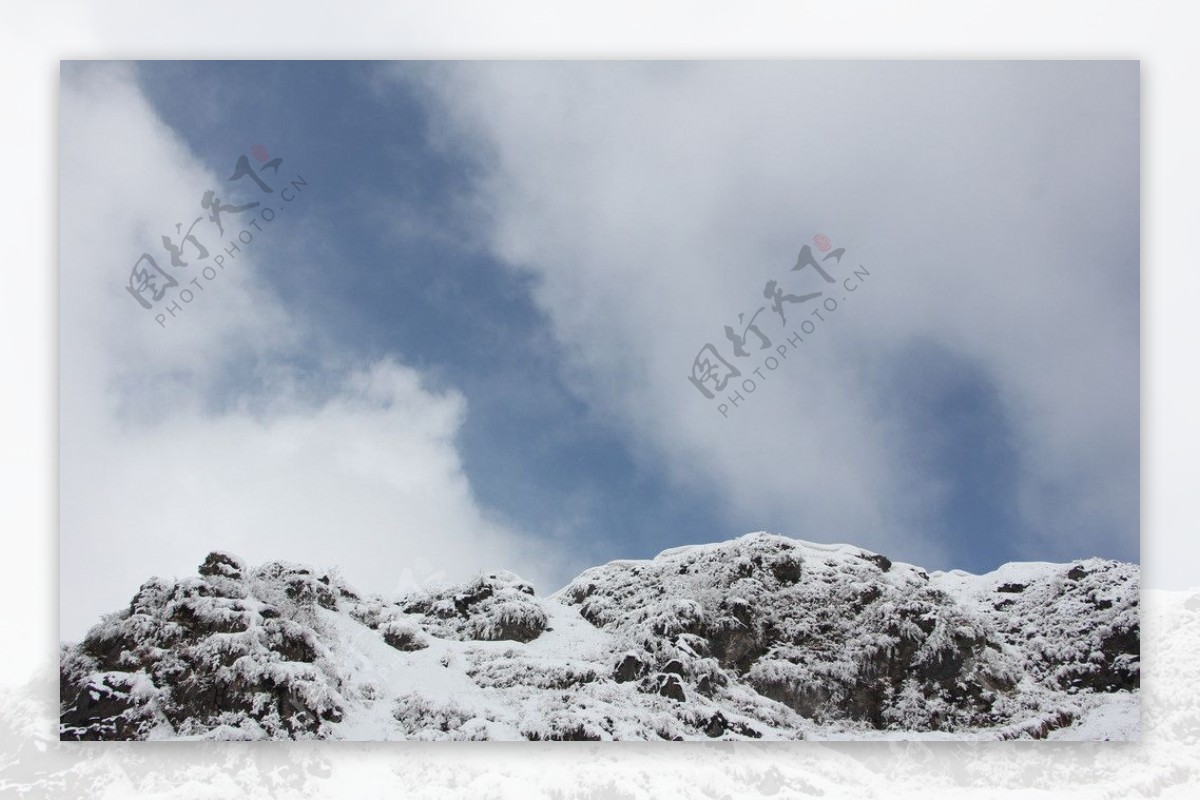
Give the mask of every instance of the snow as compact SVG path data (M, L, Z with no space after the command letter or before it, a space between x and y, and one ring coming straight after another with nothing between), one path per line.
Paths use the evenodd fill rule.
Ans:
M81 644L64 649L62 676L79 697L63 696L63 737L148 739L540 740L975 739L1134 739L1138 738L1137 567L1092 559L1070 564L1018 563L978 577L961 571L930 573L849 545L821 545L759 532L727 542L669 549L650 560L622 560L588 570L547 598L512 573L491 571L464 585L391 596L361 594L335 574L279 561L250 570L233 554L211 554L197 578L146 581L127 610L107 616Z

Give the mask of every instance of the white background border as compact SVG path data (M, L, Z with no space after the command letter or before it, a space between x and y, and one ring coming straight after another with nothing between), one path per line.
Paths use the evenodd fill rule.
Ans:
M896 794L1200 794L1199 725L1178 716L1186 711L1200 719L1199 614L1182 606L1194 593L1168 593L1166 565L1200 564L1200 545L1193 533L1200 381L1195 355L1200 298L1195 228L1200 216L1200 118L1198 16L1189 2L662 2L461 2L372 4L359 0L317 3L204 1L192 3L11 2L0 8L3 180L0 201L4 269L0 292L0 498L3 547L0 569L0 796L13 796L24 782L34 794L505 796ZM1122 58L1142 61L1142 449L1142 548L1146 597L1145 743L1138 745L932 745L587 747L490 744L484 747L374 746L62 746L53 741L57 615L57 136L58 60L79 58L871 58Z

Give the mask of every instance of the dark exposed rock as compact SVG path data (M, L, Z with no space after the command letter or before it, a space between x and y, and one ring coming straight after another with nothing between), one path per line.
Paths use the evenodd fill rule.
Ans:
M208 554L198 570L200 576L220 576L236 580L242 578L245 568L244 563L237 557L229 553L213 551Z
M1086 688L1098 692L1109 692L1119 690L1134 690L1140 686L1140 668L1138 658L1140 654L1140 635L1138 629L1130 627L1117 629L1102 637L1099 648L1105 659L1098 663L1090 663L1067 669L1060 674L1061 686Z
M889 558L880 554L869 554L862 557L875 564L883 572L888 572L891 568L893 563Z
M684 663L677 659L674 659L667 662L661 669L661 673L674 674L681 676L684 676Z
M801 579L802 572L800 560L789 555L785 555L778 558L771 563L771 572L777 581L782 584L793 584L797 582Z
M61 737L65 740L125 740L136 739L139 720L128 716L134 709L128 697L128 686L112 685L105 681L88 682L64 702L60 717Z
M657 678L658 683L658 687L657 691L659 695L681 702L686 701L686 697L682 683L679 677L673 674L659 674Z
M177 623L195 635L205 635L221 633L232 633L246 631L250 625L249 613L244 609L231 605L214 614L211 605L203 603L201 599L185 599L170 606L167 615L167 620Z
M416 627L385 624L381 628L383 639L387 644L400 651L417 651L428 647L428 643Z
M642 676L646 670L646 665L636 656L632 654L626 654L618 664L614 670L613 676L615 681L622 683L636 680Z
M494 592L493 587L488 584L481 581L468 590L457 595L453 599L455 608L461 616L467 616L471 607L493 596Z
M711 651L723 667L730 668L739 673L743 673L769 650L769 644L763 632L754 627L740 625L723 625L707 631Z

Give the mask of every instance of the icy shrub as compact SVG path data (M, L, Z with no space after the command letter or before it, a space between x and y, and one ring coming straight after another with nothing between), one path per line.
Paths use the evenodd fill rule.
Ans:
M312 626L293 618L310 601L294 587L307 585L301 572L273 565L247 578L241 562L224 554L210 554L201 567L202 576L167 582L154 578L139 589L127 611L109 616L63 657L61 731L65 739L137 739L165 732L187 737L219 730L238 737L275 738L323 735L342 715L342 701L337 689L342 681L319 634Z
M199 568L199 575L207 577L214 576L220 576L236 580L243 577L245 566L241 559L231 554L223 552L210 552Z
M391 646L401 651L414 651L423 649L428 647L428 641L420 627L410 621L390 620L379 626L379 630L384 640Z
M471 739L471 735L461 734L467 729L466 724L477 716L472 711L453 701L440 701L429 698L419 693L409 693L396 699L393 705L393 718L400 723L405 734L412 739L424 740Z
M463 640L509 640L527 642L539 636L546 629L547 617L531 586L514 575L503 570L486 574L466 585L438 592L425 592L405 599L402 605L406 611L426 614L425 623L430 633L443 638Z

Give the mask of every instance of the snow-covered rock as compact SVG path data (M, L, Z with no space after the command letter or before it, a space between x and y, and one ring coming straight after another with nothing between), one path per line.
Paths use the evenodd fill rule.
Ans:
M925 571L849 545L821 545L760 533L721 543L672 549L651 560L615 562L586 571L557 593L540 599L518 576L498 570L459 587L390 597L359 593L334 574L278 561L251 569L230 553L210 553L194 578L146 581L126 609L107 616L80 643L62 647L60 735L65 739L634 739L829 739L903 737L1126 739L1137 735L1138 668L1138 567L1095 559L1069 564L1013 563L983 576Z

